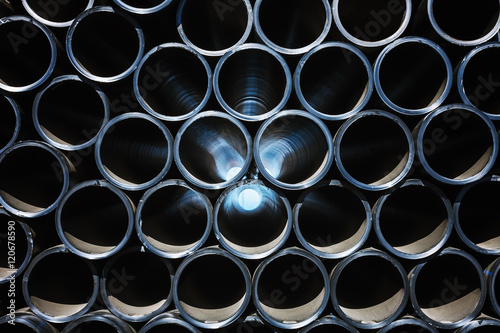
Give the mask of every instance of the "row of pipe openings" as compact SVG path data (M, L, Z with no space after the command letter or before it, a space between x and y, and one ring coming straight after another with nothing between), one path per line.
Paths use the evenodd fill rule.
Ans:
M129 248L105 263L102 275L98 274L93 262L74 255L62 245L44 250L35 257L27 268L22 281L23 295L32 312L45 322L66 324L73 328L97 315L109 316L110 321L100 320L102 325L127 328L129 324L117 325L120 321L147 323L140 332L146 332L153 327L169 324L181 325L183 330L196 332L200 329L218 329L243 324L241 319L251 301L256 308L260 325L276 329L303 329L307 331L318 325L339 325L351 333L361 329L381 329L388 332L395 326L405 325L423 327L425 332L438 332L434 329L463 329L479 315L488 297L498 312L498 286L500 267L498 259L484 270L474 257L462 250L449 247L442 250L438 255L416 265L407 273L399 261L385 252L371 248L360 250L338 262L329 274L322 261L308 251L292 247L281 250L263 260L252 274L242 260L218 247L207 247L196 251L184 259L175 271L169 261L139 247ZM99 295L109 310L88 313ZM329 304L333 306L338 319L321 317ZM401 317L410 302L415 311L415 318ZM176 311L164 313L173 302ZM174 322L158 318L177 318ZM0 326L8 324L2 317ZM498 326L498 319L491 324ZM46 274L49 266L52 274ZM64 332L73 332L68 327Z

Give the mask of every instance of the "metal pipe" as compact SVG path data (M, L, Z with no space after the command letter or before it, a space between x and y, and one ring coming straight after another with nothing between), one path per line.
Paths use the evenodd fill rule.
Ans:
M76 75L66 75L55 78L36 95L33 103L32 114L34 126L38 133L46 142L59 149L72 151L87 148L95 143L97 136L109 120L110 114L110 108L109 101L104 92L96 85L90 82L84 81Z
M181 318L177 310L173 310L168 312L160 314L152 319L148 322L140 329L138 333L162 333L166 331L170 332L185 333L201 333L198 329Z
M214 232L220 244L232 254L245 259L262 259L277 251L287 240L292 228L292 209L287 198L279 194L259 180L249 179L237 183L225 190L218 198L214 210Z
M94 4L94 0L74 1L68 0L64 1L58 0L59 1L33 0L22 0L22 4L30 16L45 25L57 28L66 28L70 26L75 18L82 12L91 8Z
M392 332L394 333L398 332L403 333L439 333L439 331L424 321L420 319L410 316L405 316L401 318L394 321L383 328L376 333L388 333Z
M500 270L500 259L495 259L484 271L484 275L486 280L487 286L487 290L490 302L495 312L500 316L500 288L498 288L500 285L500 274L499 276Z
M471 106L462 104L451 104L440 108L427 115L414 130L415 140L419 159L425 170L434 178L444 183L462 185L478 180L488 173L494 164L497 156L499 143L498 134L492 121L482 112Z
M144 322L165 311L172 301L172 283L174 275L174 271L170 262L139 247L133 247L121 252L106 263L100 281L100 291L102 299L109 310L120 319L132 322Z
M260 127L254 139L254 159L261 174L274 185L289 190L297 190L309 187L321 180L329 170L333 161L333 143L331 133L323 122L308 112L296 110L287 110L278 113L264 122Z
M372 222L370 205L362 193L353 187L336 180L321 182L305 192L295 205L293 211L293 226L297 238L304 248L317 256L328 259L336 259L345 257L357 251L365 242L369 236Z
M444 50L436 43L428 39L420 37L403 37L388 45L381 51L374 65L374 73L375 87L382 101L393 110L406 115L420 115L428 113L440 106L445 100L451 89L453 81L453 69L450 60Z
M207 189L219 189L232 185L244 176L249 168L252 157L252 144L249 132L241 122L226 113L215 111L205 111L187 120L177 132L174 145L174 160L179 170L185 179L196 186Z
M239 318L237 323L236 323L224 330L225 333L273 333L280 332L269 324L264 322L258 314L254 312L246 316L243 316Z
M62 199L57 208L55 216L56 231L63 244L72 252L84 258L93 260L107 258L121 250L129 240L134 226L134 205L127 195L107 182L99 180L89 180L78 184L71 188Z
M499 331L500 325L500 321L496 318L489 317L483 316L485 317L481 316L476 319L471 321L455 331L455 333L495 333Z
M251 278L249 270L242 261L228 252L216 247L209 247L197 251L184 259L178 268L174 279L173 290L173 297L175 306L185 320L191 324L200 328L207 329L223 328L234 322L242 315L250 301L251 295Z
M375 1L359 0L334 0L332 5L333 13L333 19L340 33L351 42L362 47L378 47L383 46L392 42L401 36L408 26L411 18L412 8L412 0L379 0Z
M97 297L99 289L99 280L95 266L91 263L71 253L62 244L43 251L33 259L23 275L22 288L24 299L33 312L42 319L50 322L59 323L69 322L83 315L90 309Z
M179 258L184 257L200 248L211 234L213 217L212 212L212 205L206 195L194 189L182 180L174 179L162 182L145 192L138 205L136 213L135 224L137 235L146 248L155 254L165 258Z
M16 143L0 154L0 203L8 212L17 216L30 218L44 216L55 209L68 189L76 171L70 161L59 151L44 142L28 140Z
M165 8L172 3L172 0L150 0L146 1L142 0L114 0L114 3L120 7L134 14L144 15L151 14L159 12Z
M105 332L128 333L135 333L136 331L126 322L110 313L108 310L98 310L86 314L74 320L65 326L61 333L88 333Z
M50 30L40 23L27 16L14 15L0 18L0 54L0 89L10 92L27 92L39 87L51 76L56 64L58 49L56 38Z
M254 7L254 13L255 31L260 39L267 45L276 51L283 54L292 55L304 54L322 42L329 33L332 21L332 12L328 0L311 0L306 2L299 0L256 0Z
M317 319L323 312L328 303L330 290L328 273L320 260L309 252L298 248L286 248L263 260L256 269L253 278L252 292L254 303L258 313L266 322L279 329L295 329L304 327Z
M409 179L389 193L379 198L373 208L373 215L374 229L381 244L392 254L404 259L416 260L426 258L440 250L449 238L453 230L454 218L452 206L445 194L436 186L431 183L417 179Z
M331 272L331 299L335 310L340 317L350 325L363 329L374 329L384 327L396 319L406 307L409 295L409 286L406 272L400 262L386 253L377 249L369 248L357 252L342 260Z
M251 121L260 121L268 118L280 111L286 104L291 94L292 88L291 72L284 58L275 51L265 45L250 43L241 45L228 52L218 61L214 74L214 92L221 106L232 115L242 120Z
M427 0L427 13L432 26L439 36L451 43L462 46L472 46L481 44L489 40L497 34L500 27L500 2L496 0L485 0L478 6L466 0Z
M47 322L43 320L34 314L28 308L24 308L15 311L12 315L12 317L8 314L0 318L0 328L4 331L25 333L29 332L44 333L58 333L59 331Z
M334 153L336 163L342 175L350 182L361 189L373 191L384 190L396 185L406 176L411 169L415 154L415 150L412 135L405 123L398 117L390 112L378 110L361 111L343 123L335 135L334 139Z
M360 333L357 329L343 321L337 318L332 315L328 315L317 320L313 322L299 331L299 333L325 333L329 332L338 333Z
M17 103L11 98L6 95L0 94L0 109L2 113L2 121L0 124L0 154L7 148L14 144L18 138L21 130L21 112Z
M483 254L500 255L500 232L496 226L495 221L498 213L496 200L497 194L495 193L500 193L500 176L490 176L482 179L467 186L462 189L457 198L454 205L455 225L457 232L462 240L467 246L476 251Z
M136 68L143 56L145 41L143 33L137 22L125 13L117 11L111 7L97 6L82 12L73 22L68 30L66 38L66 51L70 61L77 71L84 76L94 81L108 83L118 81L130 75Z
M173 157L172 151L173 145L173 138L167 127L159 120L147 114L136 112L122 114L112 119L104 128L98 136L95 146L95 157L98 169L109 182L120 188L133 191L146 189L158 183L168 172L171 166Z
M416 266L410 273L410 296L412 304L418 315L428 323L437 328L450 329L458 328L477 316L480 312L486 299L486 283L481 266L473 256L462 250L454 248L446 248L440 252L438 256Z
M201 0L182 0L178 6L176 18L178 32L183 41L189 46L206 56L216 57L222 55L246 41L252 32L253 20L252 7L249 0L232 0L212 2Z
M464 104L472 105L486 113L491 120L500 120L500 98L497 80L500 74L500 67L496 61L500 55L500 42L492 42L477 47L470 51L465 57L460 64L457 75L457 85L460 96Z
M204 108L210 97L212 90L212 71L206 59L195 50L188 46L178 43L166 43L153 48L142 58L134 75L133 84L134 93L139 103L147 112L160 119L168 121L178 121L187 119L197 113Z
M21 275L28 265L32 257L34 250L34 235L32 230L27 224L14 219L2 208L0 208L0 225L2 225L2 232L6 232L0 234L0 244L2 244L2 251L0 254L0 284L9 283L14 279Z
M318 117L327 120L342 120L350 117L365 107L371 96L374 84L372 67L366 56L357 48L349 44L341 42L327 42L317 46L302 57L297 66L294 76L294 84L296 93L303 107Z

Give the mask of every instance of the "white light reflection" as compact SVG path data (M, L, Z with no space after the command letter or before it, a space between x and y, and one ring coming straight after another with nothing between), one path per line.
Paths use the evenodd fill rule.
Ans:
M252 188L247 188L242 190L239 194L238 198L238 202L239 204L244 210L249 211L256 209L260 204L262 200L262 195L258 192L261 192Z

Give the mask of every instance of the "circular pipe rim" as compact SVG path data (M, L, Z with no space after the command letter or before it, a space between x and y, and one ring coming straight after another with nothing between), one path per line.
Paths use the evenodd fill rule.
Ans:
M22 21L35 25L39 29L40 29L47 38L50 45L51 53L51 58L49 66L43 76L36 81L27 85L23 86L11 86L4 83L0 79L0 89L4 89L5 91L14 93L25 92L32 90L42 85L52 74L55 68L58 55L58 48L55 35L45 26L34 19L26 16L18 15L13 15L1 18L0 19L0 25L7 24L11 22Z
M25 147L34 147L41 148L49 152L58 162L61 169L59 170L62 174L63 182L61 192L55 201L48 207L42 210L35 212L31 212L23 211L12 206L5 201L0 194L0 206L2 206L10 213L19 217L30 218L41 217L55 210L69 188L70 184L70 171L74 171L72 166L64 155L60 151L46 143L41 141L31 140L27 140L18 142L3 151L0 155L0 164L6 155L17 149Z
M433 6L434 0L429 0L427 3L427 16L433 28L437 33L441 37L445 40L451 43L461 46L475 46L486 42L496 35L499 31L500 27L500 13L498 16L497 21L492 29L485 35L481 37L474 40L461 40L453 37L446 33L439 25L436 20L434 15Z
M311 253L305 250L298 248L287 248L281 250L265 259L259 264L254 273L252 280L252 296L254 305L261 318L274 327L281 329L295 329L304 327L318 319L329 302L330 288L330 279L327 271L321 260ZM321 304L314 314L308 318L300 322L288 323L281 322L273 318L265 312L260 303L258 296L258 288L259 280L264 270L268 264L274 260L287 255L293 255L302 257L313 262L319 270L323 277L324 287L324 297Z
M500 299L497 299L496 294L496 279L498 278L500 271L500 262L497 258L491 265L491 267L488 267L483 271L486 277L486 283L490 301L492 306L496 313L500 315Z
M333 163L334 156L334 145L332 136L327 126L319 119L307 111L299 110L283 110L266 120L259 128L254 138L253 148L253 156L258 169L265 178L274 185L286 190L301 190L309 187L319 182L327 173ZM298 183L286 183L271 176L262 163L259 153L259 149L260 141L265 130L277 119L283 117L289 117L287 116L298 117L302 117L307 118L315 123L324 134L328 147L327 157L322 170L314 176L309 177L309 179L303 180Z
M394 255L403 259L416 260L427 258L439 251L444 245L450 237L453 230L454 220L455 222L452 204L441 189L433 184L419 179L409 179L394 190L409 186L418 186L430 189L433 192L440 197L446 209L448 216L448 221L444 236L439 242L428 250L415 254L408 253L400 251L395 248L387 241L382 232L380 222L380 214L385 202L393 193L393 192L384 195L378 199L373 208L373 225L377 238L387 251Z
M54 327L34 314L30 312L26 312L24 311L26 308L16 310L14 322L21 324L30 328L35 332L40 333L60 333ZM13 319L7 314L0 318L0 326L5 324L12 325L8 323Z
M27 247L26 251L26 255L21 264L12 274L5 278L0 278L0 284L6 283L13 277L19 277L29 264L32 258L34 250L34 236L30 227L26 223L18 221L14 219L10 219L18 225L20 225L26 237ZM0 215L8 216L6 218L12 218L4 208L0 208Z
M412 6L412 0L405 0L406 9L404 17L400 27L392 35L381 40L375 41L368 41L362 40L356 37L349 33L342 23L340 17L338 9L339 1L341 0L333 0L332 6L333 18L334 22L341 33L341 34L351 42L362 47L370 47L374 48L377 47L384 46L394 41L401 36L408 26L411 18Z
M292 229L292 208L287 198L279 194L271 188L267 187L261 180L255 179L247 179L238 182L227 188L219 196L215 204L213 212L213 227L214 233L219 243L230 253L240 258L247 259L262 259L279 250L285 243L287 241ZM222 204L226 197L235 189L246 186L247 185L255 185L265 187L272 191L279 197L286 208L287 214L287 221L284 230L284 234L281 234L282 239L272 248L264 252L251 254L239 251L231 247L231 245L226 242L219 228L218 217L219 211Z
M233 116L241 120L248 121L262 121L274 115L284 108L291 95L292 89L292 75L286 60L277 52L266 45L254 43L245 43L237 46L223 55L219 60L214 71L213 82L215 96L223 109ZM220 72L225 61L230 57L236 53L245 50L254 50L265 51L274 57L281 65L284 71L286 83L285 89L283 97L277 106L263 114L257 115L245 115L235 110L230 106L227 103L220 92L219 79Z
M483 318L479 317L479 318L473 320L467 323L456 331L456 333L463 333L474 332L475 329L479 327L485 326L489 326L500 327L500 321L496 318Z
M131 112L129 113L122 114L110 120L99 134L95 144L95 148L94 153L97 167L101 174L113 185L124 190L136 191L143 190L152 186L160 181L168 172L172 164L173 157L172 154L173 139L171 134L167 127L159 120L148 114L137 112ZM103 139L109 129L111 129L117 123L123 120L128 120L131 119L140 119L148 121L157 126L163 133L169 149L167 159L163 168L157 176L150 180L141 184L129 184L122 183L112 177L106 170L101 160L100 151Z
M331 295L330 295L333 306L337 314L345 321L352 326L362 329L375 329L384 327L398 318L404 309L405 309L408 302L410 291L409 293L410 286L405 269L399 261L388 254L380 250L372 248L368 248L359 251L344 259L336 265L331 274ZM403 284L403 292L404 294L401 303L393 314L384 320L374 323L366 323L358 322L351 318L343 312L338 302L336 292L336 285L340 275L346 266L357 259L366 256L371 256L381 258L391 263L401 276Z
M75 151L90 147L96 142L99 134L103 129L109 120L110 116L110 104L106 95L99 86L98 86L93 82L84 81L78 75L64 75L53 79L50 83L37 93L34 100L32 110L32 115L34 126L36 130L43 140L56 148L67 151ZM73 81L85 84L92 88L99 96L103 104L104 110L104 114L102 123L97 134L87 141L81 144L63 144L49 137L42 128L38 116L38 111L41 99L47 90L58 84L65 82L66 81Z
M63 317L54 317L47 315L37 308L31 301L28 286L29 277L33 269L39 261L52 254L62 253L71 254L71 252L63 245L57 245L43 251L34 258L33 259L25 272L22 281L22 290L25 301L35 315L46 321L54 323L63 323L72 321L84 315L93 305L99 293L99 277L96 269L92 262L86 261L82 258L93 276L93 289L91 297L83 309L72 315Z
M207 103L211 95L213 89L212 72L207 60L201 54L191 47L180 43L173 42L169 43L165 43L152 48L140 61L133 75L133 89L135 97L141 106L150 114L159 119L167 121L180 121L188 119L202 110ZM141 94L140 91L138 82L140 73L144 65L151 56L168 48L176 48L184 50L191 53L197 57L205 68L207 76L207 90L203 99L197 107L191 111L183 115L175 116L170 116L162 114L156 111L149 105Z
M191 254L203 246L203 245L210 235L213 223L213 209L210 201L205 194L198 192L182 179L171 179L159 183L146 191L140 200L135 213L135 222L134 222L137 235L144 246L151 252L161 257L169 259L181 258ZM201 238L189 249L179 252L172 253L163 251L155 247L146 238L142 230L142 224L143 222L141 216L142 211L149 197L157 191L169 186L175 186L184 188L190 191L195 192L204 203L207 215L207 224L204 232Z
M299 331L299 333L305 333L309 332L319 326L328 325L337 326L341 327L345 329L351 333L359 333L359 331L354 327L350 325L344 321L333 316L334 315L328 315L330 316L323 317L314 321Z
M253 15L254 27L255 31L260 39L268 46L272 49L282 54L289 55L298 55L303 54L309 51L313 48L322 43L322 42L327 36L330 30L332 23L332 11L328 1L326 0L322 0L323 4L325 8L325 25L321 34L313 42L308 45L298 48L288 48L280 46L270 40L264 32L260 24L260 20L259 16L261 3L265 0L256 0L253 11Z
M231 50L244 43L249 37L251 33L254 22L254 17L252 13L253 10L249 0L242 0L246 7L247 11L247 23L245 31L240 39L233 45L227 48L220 50L207 50L197 46L187 37L182 27L182 12L188 0L181 0L178 6L176 17L177 30L181 38L185 44L191 47L195 50L201 54L205 56L217 57L222 56L227 52Z
M174 270L172 264L167 259L157 256L150 252L145 250L144 247L139 246L135 246L122 251L105 263L99 283L99 292L102 299L107 308L112 314L121 319L128 322L144 322L149 320L165 311L172 302L173 293L172 291L174 275ZM126 256L132 254L136 254L139 253L144 253L151 254L156 259L164 264L167 268L170 278L170 284L169 293L163 304L157 309L145 315L130 315L119 311L109 300L107 288L107 279L109 271L118 260L122 259ZM141 272L145 274L147 273Z
M249 133L245 126L237 119L227 113L216 111L205 111L197 114L184 122L176 134L174 144L174 160L177 167L183 177L191 184L198 187L211 190L225 188L235 183L243 177L247 172L252 160L252 141ZM239 129L246 139L247 153L245 157L245 163L237 174L227 181L216 183L210 183L199 179L192 175L181 162L180 153L180 142L183 134L190 125L199 120L208 117L214 117L223 118L233 123Z
M137 7L127 4L126 1L122 0L113 0L116 5L117 5L123 9L134 14L144 15L151 14L158 12L167 7L172 1L173 0L163 0L163 2L155 6L145 8Z
M490 42L485 44L477 46L468 53L460 63L457 74L457 85L459 94L464 104L469 105L475 107L473 103L469 99L465 90L465 86L463 81L466 68L468 64L474 57L476 55L482 51L491 48L500 48L500 42ZM483 111L491 120L500 120L500 114L493 114Z
M8 96L3 94L0 91L0 98L5 98L9 103L12 107L16 119L16 123L13 134L9 141L4 147L0 147L0 153L1 155L4 151L15 143L18 137L21 130L21 112L19 107L17 103L12 98Z
M379 331L376 333L390 333L391 330L400 326L408 325L412 325L420 327L420 329L425 329L427 332L434 333L439 333L437 329L433 327L426 322L421 319L413 317L403 317L401 318L396 320L390 323ZM421 332L420 330L418 331Z
M303 56L297 65L293 79L295 90L298 98L302 106L307 110L319 118L330 121L341 120L347 119L363 109L369 101L374 89L374 78L372 66L366 56L356 47L350 44L343 42L325 42L313 48ZM326 48L341 48L355 54L363 63L367 71L368 79L368 87L361 103L351 110L342 114L336 115L329 115L315 109L306 99L303 94L301 84L301 75L303 68L311 56Z
M384 190L394 186L404 179L409 172L411 170L415 155L415 150L413 137L411 132L405 123L397 116L387 111L377 110L368 110L356 113L356 114L343 123L335 135L333 140L334 142L334 153L336 165L344 178L357 187L365 190L376 191ZM385 117L397 124L404 133L406 137L408 145L408 160L406 163L404 168L398 176L391 180L383 184L375 185L366 184L353 178L345 168L341 160L339 152L341 142L345 133L352 124L359 119L370 116Z
M250 273L246 265L238 258L227 251L216 247L209 247L198 250L184 259L178 267L173 280L173 301L182 318L190 324L203 329L215 329L222 328L236 321L244 312L251 300L251 278ZM189 315L181 306L178 293L178 285L180 277L184 269L194 260L207 255L214 255L221 256L230 260L239 268L245 281L245 287L246 291L242 305L237 311L237 312L230 317L224 320L216 322L204 322L197 320Z
M496 249L489 249L481 247L476 244L469 239L461 227L459 218L460 210L461 203L463 199L467 194L470 189L482 183L489 182L500 182L500 176L493 175L485 178L482 178L475 182L469 184L462 188L458 195L453 207L453 212L455 228L460 238L468 247L477 252L481 254L492 255L500 255L500 248Z
M472 106L464 104L449 104L451 105L446 105L439 108L425 116L420 125L417 126L418 131L415 143L419 160L426 171L435 179L444 183L452 185L464 185L473 182L482 178L488 173L495 163L499 149L499 139L498 134L493 123L485 113ZM460 109L465 110L474 114L482 119L490 129L490 132L492 136L492 141L493 150L486 166L481 171L474 175L469 177L457 180L440 175L430 166L426 158L423 149L423 141L424 133L431 121L437 116L452 109Z
M153 318L149 321L140 329L138 333L146 333L154 327L163 325L168 324L172 324L180 326L188 330L192 333L202 333L198 329L186 321L181 319L177 314L170 312L162 313Z
M74 333L73 329L77 329L75 333L81 331L77 326L83 323L94 322L99 322L107 324L116 330L117 333L136 333L126 322L119 318L115 316L113 316L105 310L100 310L96 311L87 313L80 317L72 321L65 326L61 333Z
M456 322L443 323L435 320L425 315L418 304L417 297L415 291L418 275L428 261L427 261L416 266L409 274L410 292L410 298L412 305L418 316L431 325L437 328L448 329L453 329L464 325L476 317L480 312L486 299L486 290L485 292L486 282L483 274L483 270L481 266L473 256L463 250L449 247L442 250L437 256L438 257L446 255L457 255L468 260L475 268L478 274L480 285L481 293L479 301L474 310L466 317Z
M76 17L71 25L68 29L66 39L66 52L70 61L73 66L80 74L93 81L103 83L110 83L118 81L128 76L134 72L142 58L145 46L145 37L143 32L138 23L129 16L122 13L109 6L96 6L98 7L93 7L83 12ZM119 74L112 76L101 76L93 74L82 66L74 54L72 45L73 35L79 23L88 16L97 13L103 13L101 12L111 13L118 15L129 22L135 29L139 43L138 52L136 58L129 68Z
M28 0L22 0L22 4L24 8L28 13L31 16L38 21L45 25L57 28L64 28L68 27L73 23L74 19L67 21L62 22L52 21L48 19L46 19L36 13L31 7L28 3ZM94 3L95 0L87 0L88 2L84 11L89 9L93 7Z
M404 115L417 116L429 113L439 107L446 99L452 89L453 81L453 70L451 62L448 56L445 52L443 48L436 43L426 38L420 37L410 36L408 37L404 37L396 40L384 48L377 57L374 66L374 86L379 96L386 105L393 110ZM382 88L380 80L380 67L386 55L394 49L404 43L417 43L429 46L443 59L446 69L447 74L446 81L446 85L439 98L430 105L423 108L412 109L399 106L390 100Z
M57 233L60 239L69 251L83 258L93 260L107 258L119 252L126 244L130 238L133 230L134 222L134 209L133 204L126 194L106 181L98 180L88 180L75 185L65 194L57 208L55 214L55 225ZM62 211L66 202L75 192L88 187L92 187L105 188L109 190L121 200L125 207L128 217L128 224L126 232L122 240L112 249L108 251L100 253L90 253L77 249L67 238L64 234L61 218Z
M370 204L361 192L355 188L338 180L333 180L329 181L325 180L320 182L304 192L304 197L297 202L293 208L293 227L297 238L302 246L311 253L321 258L328 259L338 259L347 257L361 248L368 238L372 228L372 217ZM303 200L314 190L321 187L326 187L328 186L334 186L343 188L351 192L359 198L365 210L366 216L366 227L360 240L351 248L341 252L335 253L330 253L318 250L306 241L300 230L299 223L299 216L300 210L303 204Z

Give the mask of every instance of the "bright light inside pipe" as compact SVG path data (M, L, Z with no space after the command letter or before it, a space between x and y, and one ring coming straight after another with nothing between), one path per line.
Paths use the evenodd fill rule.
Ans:
M248 211L253 210L259 206L262 200L262 198L261 194L257 191L253 189L249 188L248 188L241 191L238 197L238 201L240 206L245 210Z
M230 169L227 171L225 179L227 180L230 180L234 178L241 170L243 168L239 167L234 167Z

